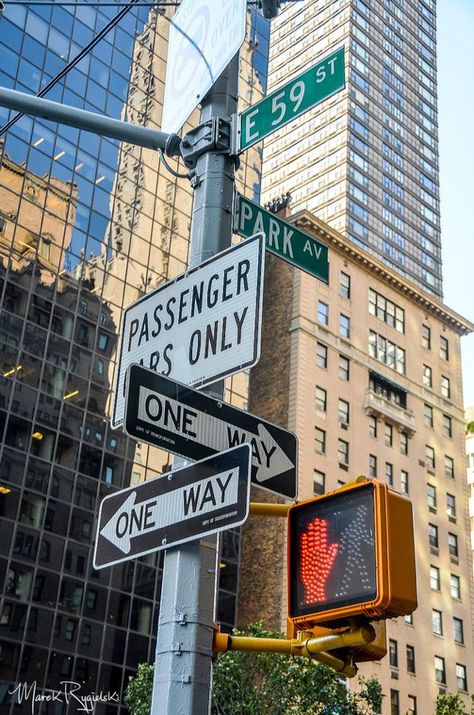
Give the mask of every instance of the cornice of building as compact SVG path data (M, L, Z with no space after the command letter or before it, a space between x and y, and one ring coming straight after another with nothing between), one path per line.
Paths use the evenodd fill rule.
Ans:
M49 190L64 202L75 202L77 199L77 185L73 182L62 182L61 180L47 174L43 178L28 170L24 164L18 164L12 160L5 154L1 160L0 165L3 165L6 169L19 176L23 176L29 181L45 192Z
M389 284L421 307L452 328L460 335L466 335L474 331L474 324L457 313L410 281L405 278L316 217L305 209L294 214L286 215L286 219L327 244L334 250L350 259Z

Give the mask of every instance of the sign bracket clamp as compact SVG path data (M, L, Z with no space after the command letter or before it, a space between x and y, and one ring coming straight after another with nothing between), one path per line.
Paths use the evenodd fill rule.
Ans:
M186 134L181 142L180 149L183 161L187 168L192 170L196 168L198 160L200 157L209 152L220 154L231 154L231 133L232 119L221 117L213 117L208 120L200 124Z

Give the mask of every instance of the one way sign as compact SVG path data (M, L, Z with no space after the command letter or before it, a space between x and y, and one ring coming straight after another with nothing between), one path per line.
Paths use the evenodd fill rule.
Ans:
M238 409L198 391L138 365L130 365L127 378L125 417L124 428L126 433L135 438L194 460L198 460L242 443L250 443L252 450L252 483L290 498L296 498L297 450L297 440L296 435L247 412Z
M108 496L101 501L94 557L94 568L100 569L162 549L167 548L242 524L248 517L250 485L250 446L245 444L221 453L202 461Z

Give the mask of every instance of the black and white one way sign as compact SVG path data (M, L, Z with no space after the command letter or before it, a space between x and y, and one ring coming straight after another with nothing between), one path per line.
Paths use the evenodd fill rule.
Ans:
M130 364L137 363L190 385L202 386L254 365L259 360L261 331L265 240L263 234L259 234L222 252L135 302L125 310L121 330L121 343L112 422L112 427L119 427L123 423L125 373Z
M250 499L250 445L244 444L202 461L108 496L101 501L94 557L94 568L99 569L159 550L167 548L236 526L240 525L247 519Z
M137 365L131 365L127 377L126 403L124 431L137 439L181 455L190 459L197 460L245 442L250 443L252 448L252 482L262 487L291 498L296 498L297 450L297 437L292 433L260 418Z

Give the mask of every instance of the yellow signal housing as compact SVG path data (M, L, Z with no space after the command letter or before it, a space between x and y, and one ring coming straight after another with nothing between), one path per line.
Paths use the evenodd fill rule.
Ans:
M359 480L339 489L294 505L288 510L288 618L298 630L310 629L317 624L333 627L356 617L375 620L407 615L417 608L415 556L412 504L409 499L389 489L386 484L374 479Z

